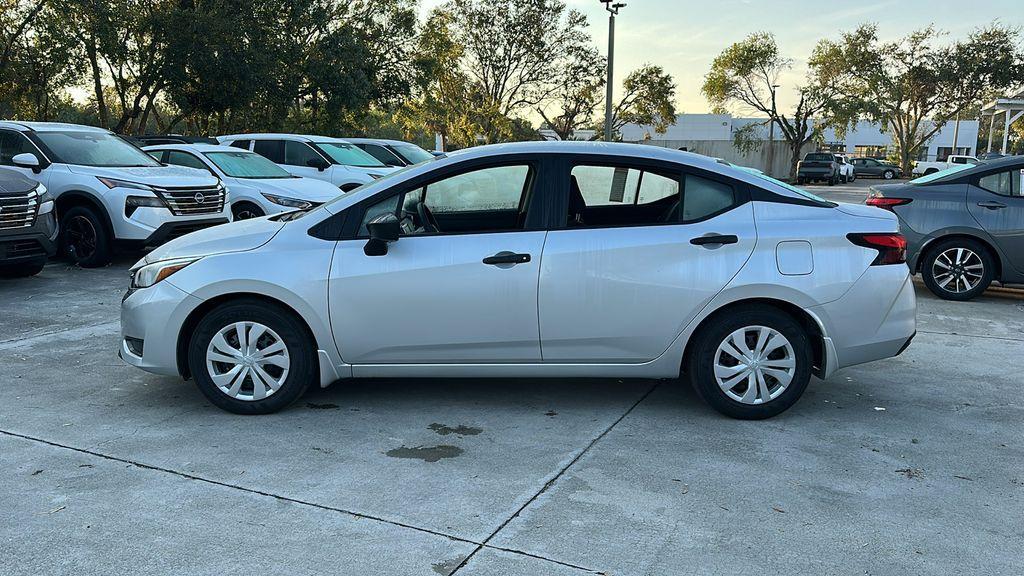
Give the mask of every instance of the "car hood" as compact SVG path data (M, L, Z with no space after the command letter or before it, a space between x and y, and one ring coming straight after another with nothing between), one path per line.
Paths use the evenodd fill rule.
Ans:
M177 238L155 249L145 256L139 264L149 263L168 259L197 257L234 252L241 252L256 249L270 241L286 223L273 220L268 217L262 217L209 227Z
M249 179L241 180L246 184L262 192L319 203L324 203L342 194L339 188L327 182L310 178L299 177L299 178Z
M73 173L116 179L160 187L211 187L216 185L219 180L207 172L202 170L175 166L111 168L71 165L67 169Z
M860 204L843 203L837 203L836 209L846 214L857 217L873 218L882 220L897 221L896 215L889 211L877 207Z

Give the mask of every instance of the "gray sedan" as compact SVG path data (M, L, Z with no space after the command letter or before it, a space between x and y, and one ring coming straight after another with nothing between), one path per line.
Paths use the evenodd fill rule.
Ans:
M908 263L913 272L920 272L927 287L939 297L950 300L969 300L982 293L993 280L1005 283L1024 283L1024 156L1012 156L977 165L963 165L922 177L905 184L891 184L872 187L866 203L893 211L899 218L901 231L908 240Z

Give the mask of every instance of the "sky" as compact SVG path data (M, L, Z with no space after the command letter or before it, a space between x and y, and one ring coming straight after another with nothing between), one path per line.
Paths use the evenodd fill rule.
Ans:
M949 33L947 39L965 38L972 29L995 21L1014 26L1024 26L1024 11L1019 0L894 0L843 2L785 0L768 2L749 0L619 0L628 3L616 19L615 73L617 89L626 73L647 63L659 65L674 77L677 85L677 110L687 113L706 113L710 107L699 90L713 60L722 50L753 32L766 31L774 34L781 53L794 61L793 71L781 77L780 104L784 110L796 103L795 91L791 88L806 74L806 61L817 42L823 38L838 39L841 31L852 30L862 23L878 23L881 40L894 40L931 23ZM583 12L590 22L590 32L602 52L606 54L608 15L599 0L565 0L568 5ZM421 0L421 13L425 14L444 0Z

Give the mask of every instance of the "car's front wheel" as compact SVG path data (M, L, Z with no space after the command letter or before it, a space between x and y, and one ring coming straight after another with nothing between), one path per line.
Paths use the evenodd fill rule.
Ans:
M942 299L960 301L970 300L984 292L994 278L994 260L988 249L977 241L965 238L956 238L942 241L928 251L922 263L921 269L923 281L930 291Z
M99 215L91 208L84 206L73 206L63 214L61 222L61 242L62 250L74 263L86 268L102 267L109 263L113 256L110 237Z
M692 384L700 396L715 409L728 416L740 419L762 419L774 416L788 409L801 397L809 382L813 359L811 343L803 327L789 315L773 307L756 305L733 309L699 331L688 358L687 371Z
M212 310L201 319L192 336L188 350L189 369L200 390L212 403L225 410L239 414L268 414L286 407L299 398L316 378L317 362L315 347L302 321L289 310L264 301L247 299L227 303Z
M892 170L885 170L882 175L883 179L887 180L891 180L895 178L895 172Z

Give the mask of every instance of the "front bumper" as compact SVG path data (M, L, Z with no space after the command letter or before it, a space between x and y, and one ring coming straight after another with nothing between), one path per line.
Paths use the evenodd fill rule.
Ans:
M183 325L189 314L202 303L200 299L186 293L175 286L167 279L151 287L129 292L121 303L121 323L122 337L119 355L126 363L149 372L171 376L179 375L177 360L177 339Z
M37 217L35 224L29 228L20 228L15 230L0 230L0 263L11 264L45 259L55 254L57 249L58 228L54 211Z

